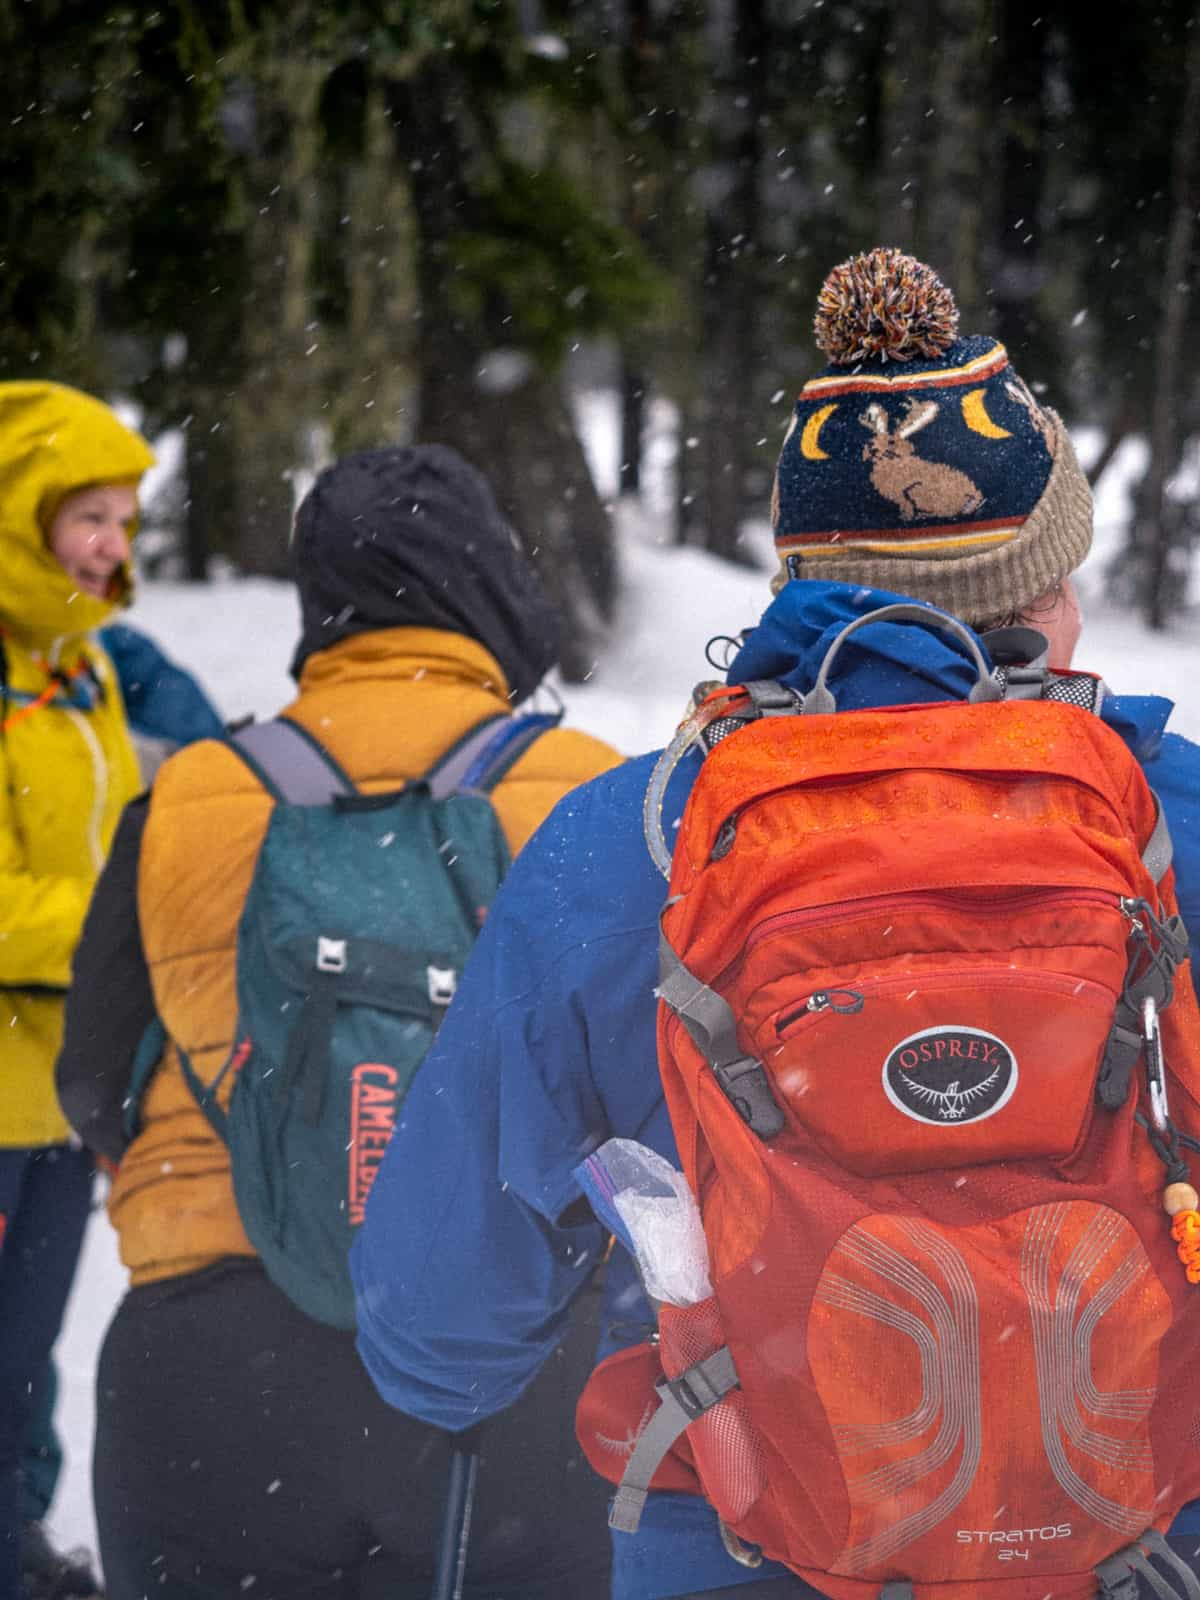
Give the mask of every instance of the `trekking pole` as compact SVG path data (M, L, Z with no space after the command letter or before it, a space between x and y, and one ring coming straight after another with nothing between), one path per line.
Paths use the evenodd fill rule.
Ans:
M456 1448L452 1450L432 1600L462 1600L471 1519L479 1461L478 1455L472 1450Z

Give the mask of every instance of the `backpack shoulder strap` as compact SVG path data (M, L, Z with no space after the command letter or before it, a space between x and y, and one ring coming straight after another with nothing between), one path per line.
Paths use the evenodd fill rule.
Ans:
M425 781L436 800L465 789L489 793L540 735L561 721L562 712L550 712L514 717L504 714L488 719L467 734L425 774Z
M313 735L290 718L280 717L261 723L251 723L230 736L226 742L276 801L299 805L329 805L336 797L356 794L356 787L344 771Z

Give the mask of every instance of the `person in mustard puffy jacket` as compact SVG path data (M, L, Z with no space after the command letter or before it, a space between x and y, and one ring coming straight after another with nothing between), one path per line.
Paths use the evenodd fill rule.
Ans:
M132 1284L108 1331L98 1367L94 1486L101 1551L109 1600L236 1600L247 1591L266 1600L428 1600L449 1465L449 1436L394 1412L375 1392L355 1352L353 1334L312 1321L268 1278L241 1224L227 1153L184 1082L180 1049L206 1083L215 1077L235 1045L237 926L273 806L267 792L228 745L205 739L169 758L148 797L127 808L79 948L57 1083L72 1124L92 1147L119 1163L109 1208ZM298 510L291 559L301 605L301 633L292 666L300 692L283 714L320 742L364 794L385 794L422 775L468 734L527 699L557 657L559 623L483 478L455 451L434 444L356 452L323 471ZM574 1400L598 1340L592 1317L576 1320L540 1383L483 1441L467 1568L466 1600L608 1600L607 1485L584 1464L573 1434ZM620 759L605 743L557 725L526 747L491 793L499 822L514 856L562 796ZM139 1039L156 1013L170 1039L140 1106L140 1129L131 1141L122 1108Z
M90 1155L72 1146L52 1080L72 959L90 896L122 810L141 785L117 678L107 654L91 636L131 594L130 544L136 525L138 482L154 460L148 445L99 400L48 381L0 383L0 1597L19 1596L22 1582L21 1458L23 1433L33 1395L60 1327L89 1209L92 1169Z

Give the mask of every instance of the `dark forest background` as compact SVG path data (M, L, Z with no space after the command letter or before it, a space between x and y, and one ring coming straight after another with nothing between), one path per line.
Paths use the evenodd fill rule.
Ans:
M1194 0L1146 0L1103 19L1093 0L382 0L165 0L157 7L70 0L0 0L0 377L43 374L137 402L147 431L184 430L186 470L155 514L187 575L200 580L218 555L249 574L285 572L294 475L352 447L427 437L452 442L489 475L573 622L568 676L586 670L619 598L613 530L582 453L567 390L568 356L601 341L622 405L622 492L638 495L648 401L670 400L681 440L673 537L743 562L742 522L764 514L773 459L794 392L820 363L809 332L817 288L830 265L877 242L905 246L936 267L956 291L965 330L999 336L1025 378L1069 417L1103 430L1096 478L1131 433L1151 446L1125 550L1109 579L1154 628L1169 622L1200 522L1194 487L1199 440L1200 22Z

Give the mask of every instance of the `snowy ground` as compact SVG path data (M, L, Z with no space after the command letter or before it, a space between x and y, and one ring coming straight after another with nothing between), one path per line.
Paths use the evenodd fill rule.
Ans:
M764 570L743 573L693 551L673 551L664 545L665 509L659 492L645 513L623 519L622 554L625 596L616 634L586 685L563 691L570 721L632 753L664 744L682 713L694 682L715 675L704 659L704 644L715 635L735 633L755 620L767 600L766 529L756 530L753 543L764 555ZM254 580L198 588L172 584L146 584L130 620L155 636L171 656L200 675L226 716L273 713L292 694L287 664L299 617L293 593L288 586ZM1096 548L1079 580L1089 618L1077 661L1123 691L1162 693L1181 702L1171 726L1200 741L1200 695L1193 694L1190 710L1184 703L1200 677L1200 643L1194 621L1152 638L1130 617L1098 603L1100 567L1117 545L1127 513L1127 485L1138 466L1139 443L1127 443L1102 484L1098 498ZM93 1412L91 1392L96 1353L125 1278L104 1213L96 1212L58 1353L63 1383L59 1417L69 1459L50 1522L61 1541L96 1548L87 1471ZM598 404L585 420L602 486L614 478L611 415ZM1095 445L1085 436L1079 440L1084 460Z

